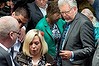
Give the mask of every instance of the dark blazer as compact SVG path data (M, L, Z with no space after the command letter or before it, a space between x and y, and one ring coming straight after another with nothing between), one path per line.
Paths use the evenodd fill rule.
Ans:
M74 61L64 60L62 60L62 64L64 64L61 66L70 66L77 65L82 66L80 65L86 66L90 66L89 63L90 65L90 60L89 59L93 54L95 50L95 46L93 45L95 45L94 38L93 26L89 19L85 16L79 13L77 13L74 19L70 25L70 28L67 34L64 47L63 50L68 50L73 51L74 55ZM86 64L87 62L88 64L89 65Z
M10 56L6 50L4 50L1 46L0 48L0 66L12 66L12 64Z
M9 53L1 47L0 48L0 66L13 66L12 63ZM15 66L20 66L15 60L14 62Z
M31 2L33 3L28 3L28 6L30 14L30 21L28 23L27 27L27 31L31 29L35 28L36 24L38 23L41 18L43 18L43 15L39 8L36 4L35 2Z
M93 57L92 66L99 66L99 38L97 42L98 45L95 52Z

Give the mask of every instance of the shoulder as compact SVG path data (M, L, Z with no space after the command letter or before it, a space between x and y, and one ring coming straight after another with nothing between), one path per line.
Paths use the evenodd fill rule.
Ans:
M26 4L29 6L34 6L35 3L33 2L31 3Z
M44 17L41 19L40 20L38 23L42 23L46 22L46 17Z
M50 54L47 53L44 55L46 59L47 64L48 63L52 63L54 60L52 56Z
M31 2L33 3L28 3L27 5L29 10L30 9L31 11L31 8L34 12L38 7L35 3L36 2Z
M47 22L45 17L43 18L38 22L36 26L42 27L43 25L47 23Z
M93 23L88 19L89 18L84 15L80 13L79 12L76 16L76 18L79 22L81 24L88 24L86 23L91 24Z
M3 58L5 55L5 57L9 55L9 54L6 50L1 47L0 48L0 58Z
M19 52L15 58L15 60L19 63L28 64L28 63L30 59L31 58L26 55L22 53L24 52Z
M1 52L0 50L0 59L3 58L4 58L4 56Z
M60 18L57 23L61 24L65 24L66 23L65 20L64 20L61 18Z

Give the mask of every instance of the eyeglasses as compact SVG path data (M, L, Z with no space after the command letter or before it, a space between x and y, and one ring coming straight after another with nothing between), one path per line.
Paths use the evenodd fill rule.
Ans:
M65 14L69 13L72 9L71 7L70 10L62 12L59 13L64 14Z
M15 33L19 35L20 35L20 32L13 31L13 33Z
M17 19L18 23L23 25L26 24L22 22L21 19Z

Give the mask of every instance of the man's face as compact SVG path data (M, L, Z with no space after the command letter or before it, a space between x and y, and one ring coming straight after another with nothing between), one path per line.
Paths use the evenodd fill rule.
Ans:
M42 8L45 8L46 4L47 4L48 0L35 0L37 5Z
M71 9L70 6L68 4L64 4L66 5L61 5L63 6L59 7L61 14L66 21L69 22L73 20L74 14L75 12L72 10L75 8L72 7Z
M13 15L11 15L15 18L16 18L19 24L20 28L22 28L25 23L28 22L28 19L23 17L22 15L17 15L19 16Z

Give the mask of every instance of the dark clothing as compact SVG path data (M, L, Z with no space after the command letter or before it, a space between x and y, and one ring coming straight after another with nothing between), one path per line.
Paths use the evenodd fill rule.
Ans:
M36 25L39 21L41 19L44 17L38 6L37 6L35 2L31 2L33 3L28 3L28 6L30 14L30 20L27 25L26 31L31 30L29 29L34 29Z
M12 64L10 56L8 52L1 47L0 48L0 66L12 66Z
M0 9L0 17L6 16L10 15L10 13L6 13L4 10Z
M85 16L80 13L77 13L74 19L70 25L70 27L67 34L65 38L66 38L65 41L64 45L65 44L63 47L63 50L68 50L73 51L74 55L73 59L75 59L73 61L67 60L62 60L62 66L72 66L76 65L81 66L92 66L90 65L91 61L92 60L89 60L92 55L93 57L93 54L95 50L95 43L94 39L95 41L94 35L94 31L93 26L89 19ZM64 43L59 43L62 44Z
M33 66L32 59L32 57L30 57L26 55L25 55L21 52L22 53L18 53L18 54L15 58L15 59L21 66L25 65L29 66ZM43 56L42 56L38 64L38 66L45 66L46 63L52 63L53 61L52 57L50 55L46 54Z
M98 45L93 57L92 66L99 66L99 40L98 38L97 45Z
M0 48L0 66L13 66L12 63L12 61L9 53L1 47ZM21 66L15 61L13 61L15 65L16 66Z
M99 0L95 0L92 6L93 6L95 13L96 17L98 20L99 22Z

